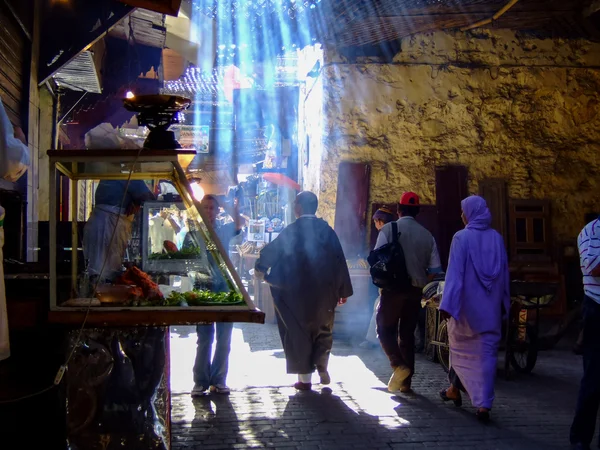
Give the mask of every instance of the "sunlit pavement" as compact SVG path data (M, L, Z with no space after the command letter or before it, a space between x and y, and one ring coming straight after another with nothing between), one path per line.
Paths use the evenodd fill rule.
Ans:
M386 384L390 371L386 357L379 349L367 350L359 349L340 339L335 341L330 364L332 383L329 390L313 385L314 391L298 393L291 387L296 378L285 373L285 361L275 325L236 324L234 330L228 384L233 389L230 396L211 395L193 401L189 395L192 385L192 369L196 345L196 336L194 327L175 327L171 329L172 444L173 448L222 449L238 448L371 449L451 448L460 449L535 449L568 448L568 431L575 403L581 368L581 359L565 350L540 353L533 375L517 375L512 381L505 381L499 373L492 425L478 424L466 397L462 409L441 402L437 393L446 383L446 376L441 367L418 355L417 373L413 381L414 394L393 396L386 391Z

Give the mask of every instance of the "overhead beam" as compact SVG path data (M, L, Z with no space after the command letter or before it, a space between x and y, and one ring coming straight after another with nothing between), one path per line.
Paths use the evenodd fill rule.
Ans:
M458 8L454 2L440 2L426 6L411 6L396 0L379 0L375 3L378 7L365 8L363 4L369 0L338 0L332 8L331 23L348 23L354 20L363 20L367 18L382 17L437 15L465 14L472 15L482 15L490 17L499 11L509 0L463 1ZM522 2L518 2L511 7L511 13L527 13L543 11L562 12L576 12L580 14L585 3L583 0L528 0Z
M32 35L31 34L17 13L14 8L8 0L3 0L4 3L12 15L13 17L19 25L22 31L25 35L27 39L31 42L33 41Z
M83 0L79 0L65 9L62 4L52 5L48 4L42 26L38 78L40 86L83 51L92 47L96 42L104 37L120 20L129 15L133 11L132 7L119 3L113 3L103 0L108 9L104 11L100 8L102 3L98 5L94 3L94 8L88 6ZM90 29L84 28L82 24L96 23L100 25ZM79 17L81 23L76 26L71 24L74 17Z
M465 31L487 25L497 20L515 5L519 0L511 0L506 4L495 14L490 18L473 24L466 27L461 28L461 31Z
M168 15L177 16L182 2L182 0L119 0L121 2L137 8L142 8Z
M489 13L459 13L403 15L384 17L370 17L353 21L341 28L337 27L328 34L327 41L333 43L338 47L371 44L398 39L414 34L446 29L459 29L489 18ZM562 11L544 10L524 12L511 10L497 20L492 23L495 28L507 28L520 30L533 29L544 29L552 26L556 18L561 18L561 23L565 23L565 19L580 20L582 16L574 11Z
M600 11L600 0L593 0L588 6L584 8L583 12L583 16L585 17L589 17L599 11Z

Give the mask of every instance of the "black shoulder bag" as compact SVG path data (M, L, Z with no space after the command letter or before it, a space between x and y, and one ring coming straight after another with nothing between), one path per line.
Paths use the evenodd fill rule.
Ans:
M400 291L405 290L412 286L412 282L407 270L405 257L402 246L399 240L401 233L398 232L397 222L391 222L392 230L392 242L372 251L367 259L371 267L370 272L373 284L382 289Z

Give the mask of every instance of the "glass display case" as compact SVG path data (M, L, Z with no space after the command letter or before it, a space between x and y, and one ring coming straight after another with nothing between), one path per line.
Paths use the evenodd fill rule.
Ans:
M193 195L192 187L184 170L197 152L186 150L123 149L119 150L48 150L50 169L50 317L53 322L77 324L87 315L87 323L92 326L118 326L141 325L158 326L207 322L264 322L264 314L255 307L216 234ZM71 272L71 290L59 289L57 281L57 245L58 173L70 179L70 205L72 221ZM82 199L78 192L81 181L94 180L98 185L91 216L79 219L87 220L82 237L77 227L77 216ZM137 213L142 215L134 222L141 224L140 245L126 245L132 234L133 217L131 213L141 202L134 202L136 191L144 190L147 194ZM171 181L179 195L169 195L169 201L152 201L152 185L160 181ZM112 202L98 197L111 198Z
M189 277L189 280L182 279L177 282L193 284L200 284L200 279L205 277L209 281L214 278L209 261L206 247L201 239L195 242L194 222L188 219L187 210L183 203L170 201L149 201L144 203L142 212L141 255L141 269L155 277Z

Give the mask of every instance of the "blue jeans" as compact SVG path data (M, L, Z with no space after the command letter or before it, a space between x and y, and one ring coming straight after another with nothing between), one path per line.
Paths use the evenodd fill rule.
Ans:
M196 331L198 336L196 357L193 372L195 385L196 384L207 388L212 385L225 385L228 371L228 359L230 351L233 323L212 323L207 325L197 325ZM216 327L216 348L214 356L211 361L212 348L215 332Z

